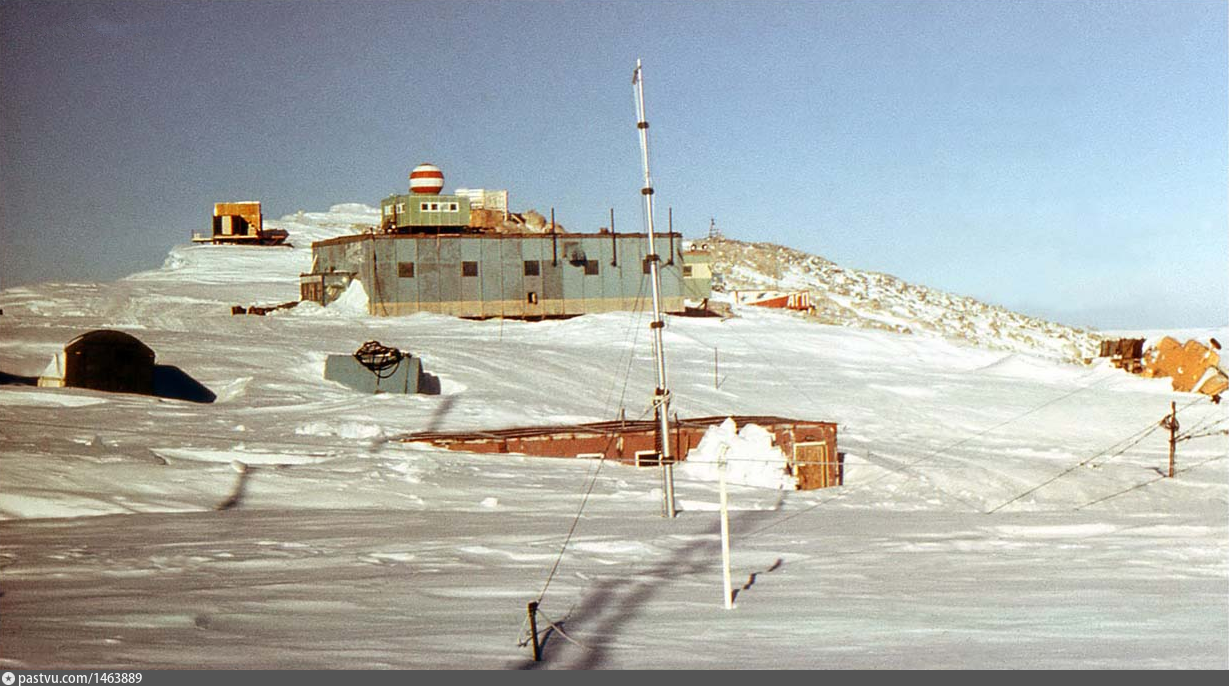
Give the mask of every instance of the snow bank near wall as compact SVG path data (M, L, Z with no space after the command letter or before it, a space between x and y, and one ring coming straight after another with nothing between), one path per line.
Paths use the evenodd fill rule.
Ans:
M368 314L369 299L360 280L354 279L350 283L342 295L336 300L328 304L327 309L335 312L364 315Z
M689 452L686 460L676 466L682 476L692 480L717 482L719 478L718 466L723 447L729 446L725 453L727 483L783 490L792 490L796 487L793 478L786 472L787 458L780 448L773 445L773 436L765 429L755 424L747 424L740 432L732 418L727 418L721 425L709 427L697 447Z

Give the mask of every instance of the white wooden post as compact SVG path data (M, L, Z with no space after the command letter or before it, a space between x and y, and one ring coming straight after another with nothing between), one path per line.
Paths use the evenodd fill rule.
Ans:
M724 598L725 610L734 609L730 566L730 551L728 505L728 498L726 484L726 454L729 448L728 444L722 447L718 457L719 486L720 494L721 538L723 570Z

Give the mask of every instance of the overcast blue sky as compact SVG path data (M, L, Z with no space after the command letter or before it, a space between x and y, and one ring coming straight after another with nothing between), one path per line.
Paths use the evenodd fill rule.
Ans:
M660 227L673 206L676 229L691 237L706 233L711 216L731 238L778 243L1065 323L1110 328L1220 325L1229 322L1229 16L1225 0L1089 1L526 2L136 2L4 1L0 11L0 289L31 282L107 280L159 265L170 247L207 228L214 201L261 199L268 219L348 201L370 204L406 188L409 169L425 160L443 167L447 187L509 188L514 209L551 209L568 230L595 231L615 208L620 231L641 230L640 177L631 72L637 57L644 61Z

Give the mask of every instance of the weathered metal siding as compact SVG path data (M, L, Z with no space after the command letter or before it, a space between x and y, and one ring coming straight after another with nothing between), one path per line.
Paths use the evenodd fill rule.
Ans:
M541 276L524 276L524 260L537 259L537 257L523 252L525 246L522 241L507 240L497 242L500 251L501 261L504 265L501 279L503 304L501 316L541 316L541 308L539 303L531 303L528 299L528 293L541 294Z
M518 235L478 234L441 236L377 235L346 237L313 243L314 275L340 271L354 272L364 285L373 315L398 315L424 311L467 317L526 317L559 316L632 309L649 297L648 275L644 273L645 236L641 235ZM665 254L660 264L663 304L667 311L681 311L683 288L681 257L676 254L673 265ZM525 261L537 261L538 275L525 275ZM476 276L462 276L465 262L473 262L477 268Z
M508 266L504 264L501 244L497 242L482 241L478 243L481 250L481 257L479 279L480 288L478 296L480 309L479 316L488 317L501 316L505 308L503 303L505 296L503 291L504 273ZM513 264L519 269L519 260Z
M416 241L418 247L416 269L418 284L418 298L416 310L434 312L433 306L439 302L442 296L441 279L441 268L437 246L433 243L422 241Z
M591 277L584 276L584 262L586 258L585 248L581 240L575 237L570 237L560 241L560 257L559 264L563 314L574 315L584 313L585 284Z
M461 266L461 245L466 241L456 240L444 240L434 242L440 275L440 292L439 301L435 304L442 312L444 303L453 303L454 307L463 300ZM464 310L450 310L464 317Z
M367 266L367 279L360 276L368 296L368 311L372 314L387 314L381 306L395 296L397 281L397 266L394 252L385 243L373 240L364 243L364 262Z
M455 281L450 277L450 281L456 284L456 291L452 298L455 302L454 313L460 316L477 317L482 315L480 300L481 295L480 278L482 263L482 245L481 241L465 240L457 240L441 246L447 256L456 255L452 271ZM464 275L462 267L463 262L472 262L474 269L471 276ZM445 262L442 256L441 262Z
M560 241L557 236L540 239L535 238L517 239L524 241L522 251L537 242L539 258L541 266L542 286L541 300L543 314L549 316L560 316L566 314L564 307L564 274L562 269L564 262L562 255Z
M388 252L392 255L398 266L398 276L396 280L395 302L413 303L416 307L420 300L420 286L422 278L417 269L418 257L418 243L411 241L386 241L391 248ZM402 264L415 264L413 275L401 276L400 271Z

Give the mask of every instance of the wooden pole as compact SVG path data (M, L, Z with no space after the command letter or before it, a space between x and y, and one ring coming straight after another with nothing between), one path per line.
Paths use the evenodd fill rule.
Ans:
M669 250L669 258L667 262L668 265L674 265L674 235L672 225L672 207L668 207L668 224Z
M1168 478L1174 478L1175 473L1176 434L1178 429L1178 425L1176 417L1176 402L1171 402L1171 414L1168 421L1170 431L1169 446L1169 465Z
M613 206L610 210L610 230L612 242L612 261L610 265L618 267L618 262L617 256L618 248L615 226L615 216Z
M539 642L536 618L536 614L539 603L536 601L528 603L527 610L532 639L533 655L533 660L537 662L541 661L541 647Z

